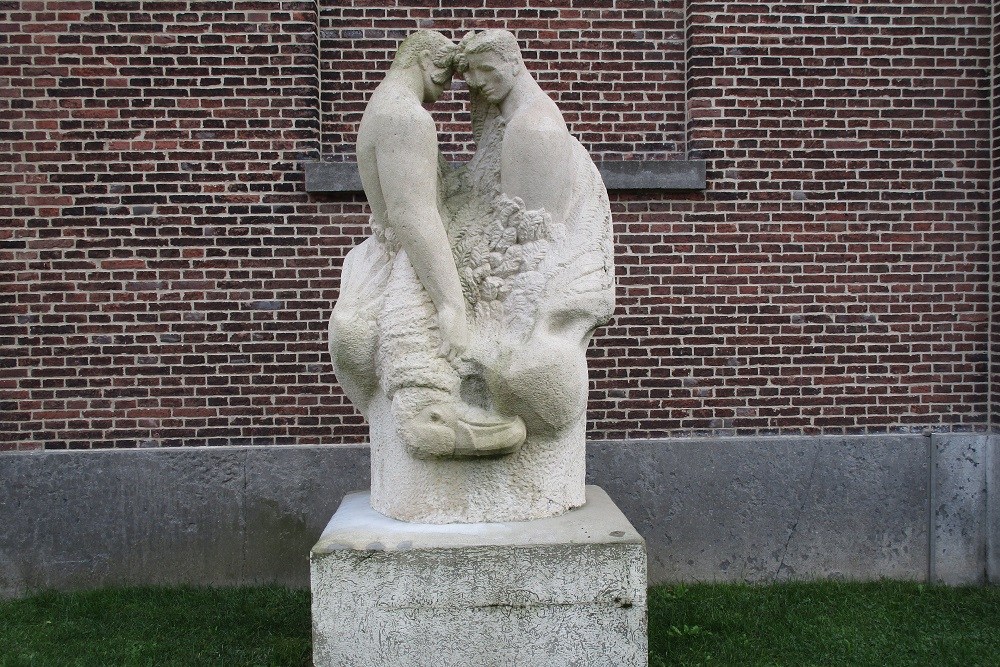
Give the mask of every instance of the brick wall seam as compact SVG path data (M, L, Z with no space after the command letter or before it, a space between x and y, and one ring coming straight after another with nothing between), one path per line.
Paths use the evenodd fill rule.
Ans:
M998 61L997 46L997 27L1000 22L1000 11L997 0L992 0L991 5L990 60L991 69L988 75L990 87L990 121L989 126L990 170L989 194L990 204L988 233L989 273L989 316L987 330L987 391L988 429L992 432L996 431L998 417L994 403L995 399L995 389L993 385L994 361L993 339L997 335L995 317L997 307L996 298L996 264L994 256L995 230L997 222L997 171L1000 167L997 161L997 99L998 91L996 65Z
M319 126L318 130L319 138L319 144L317 160L321 162L324 158L324 149L325 143L323 134L324 130L324 124L322 118L323 83L322 68L322 42L321 35L320 20L322 0L314 0L315 24L315 33L317 92L316 99L317 115L319 119Z
M683 61L683 73L684 89L683 93L684 107L684 126L683 141L681 153L685 156L686 159L691 159L689 148L690 126L690 102L689 79L689 37L690 15L690 0L683 0L683 30L682 32L684 40Z

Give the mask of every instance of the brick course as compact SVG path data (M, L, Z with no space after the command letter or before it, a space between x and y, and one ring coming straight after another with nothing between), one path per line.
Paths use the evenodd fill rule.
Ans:
M735 420L716 409L706 418L730 420L738 432L754 426L766 432L866 432L977 427L985 422L986 362L983 346L988 315L986 252L988 171L987 70L989 54L988 5L972 2L855 3L735 3L691 2L688 47L691 150L711 160L710 193L683 216L688 229L704 233L680 265L695 275L692 295L679 294L710 333L698 343L715 354L696 357L692 377L734 402ZM714 396L698 405L707 409Z
M708 190L696 193L620 193L613 195L620 285L618 315L592 346L591 438L608 439L711 434L873 433L986 428L990 355L1000 350L990 333L990 212L997 218L996 182L996 79L990 81L991 45L998 27L989 5L976 0L830 3L569 0L480 3L355 1L348 7L312 2L212 1L198 2L0 2L0 269L0 449L356 442L368 431L335 384L325 349L325 330L343 255L366 234L366 205L361 197L305 195L301 161L351 159L357 121L402 36L428 26L457 39L473 27L504 26L516 32L535 75L563 108L571 129L596 156L611 159L707 159ZM435 109L445 153L459 160L472 149L461 83Z
M8 38L0 54L2 144L0 214L5 221L0 239L0 343L3 347L1 446L86 448L287 441L311 435L314 441L338 426L343 406L322 357L323 313L334 296L335 259L340 253L320 231L325 223L301 188L299 161L318 157L317 64L314 5L310 2L3 2L0 29Z

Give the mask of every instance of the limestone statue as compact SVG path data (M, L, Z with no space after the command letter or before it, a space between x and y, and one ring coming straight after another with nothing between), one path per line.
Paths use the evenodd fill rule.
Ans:
M583 147L570 134L558 109L525 68L515 37L505 30L488 30L469 35L457 46L438 32L418 31L403 41L385 78L372 95L359 127L357 153L363 186L371 208L372 236L348 253L343 266L340 296L330 319L330 350L338 379L371 426L373 508L384 515L405 521L440 523L519 521L555 515L584 503L586 401L588 385L585 350L595 329L611 317L614 307L614 280L610 206L600 175ZM439 156L434 122L422 104L438 100L456 72L468 84L476 155L460 169L451 170Z

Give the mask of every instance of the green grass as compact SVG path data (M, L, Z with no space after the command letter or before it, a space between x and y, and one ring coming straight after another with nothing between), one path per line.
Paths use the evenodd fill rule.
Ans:
M22 600L0 602L0 667L40 666L136 666L265 665L282 666L307 664L311 653L309 591L294 591L271 587L236 589L185 588L110 589L73 593L47 593Z
M838 665L940 665L973 666L1000 665L1000 588L950 588L903 582L853 583L815 582L754 587L742 585L704 585L661 587L649 591L650 667L676 665L787 665L796 667Z
M702 585L659 587L649 591L650 667L670 665L963 665L1000 665L1000 588L947 588L895 582L863 584L820 582L768 586ZM308 665L310 652L309 593L278 588L218 589L149 589L113 589L65 594L48 593L21 600L0 602L0 667L35 666Z

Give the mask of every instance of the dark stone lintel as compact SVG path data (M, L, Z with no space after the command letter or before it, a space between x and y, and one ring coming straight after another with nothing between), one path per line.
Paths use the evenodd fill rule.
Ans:
M705 160L604 160L596 163L609 191L685 191L706 189ZM312 193L359 193L363 191L356 162L309 162L305 163L306 191Z

